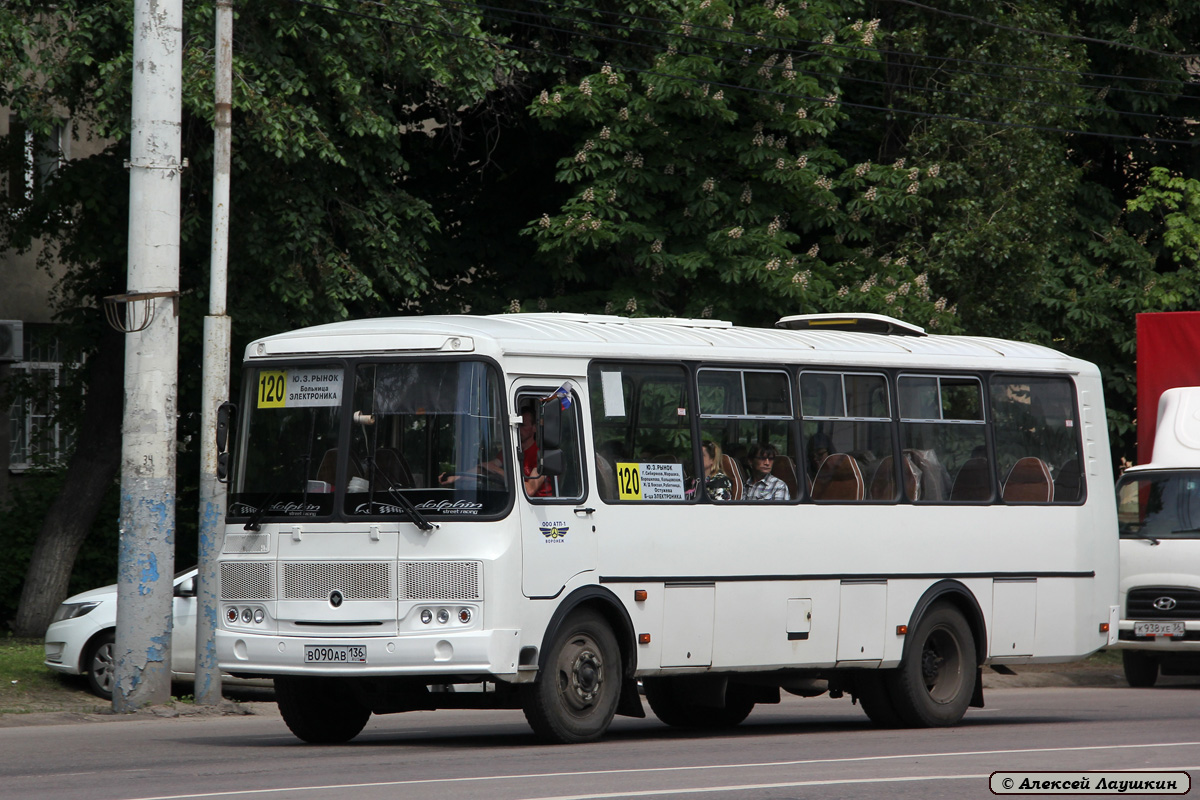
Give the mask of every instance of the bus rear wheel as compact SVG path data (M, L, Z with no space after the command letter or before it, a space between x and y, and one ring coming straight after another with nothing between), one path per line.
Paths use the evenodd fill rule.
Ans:
M1124 650L1122 653L1123 669L1128 685L1135 688L1149 688L1154 686L1158 678L1159 666L1157 659L1153 656L1141 651Z
M352 740L365 726L372 712L360 704L343 681L335 678L323 678L280 676L273 681L276 701L285 724L301 740L314 744L338 744Z
M955 725L962 719L974 693L977 670L975 641L969 626L959 610L948 603L937 603L929 609L916 626L901 664L885 681L892 704L902 723L911 727L939 727Z
M620 650L610 626L599 614L589 610L573 612L559 629L546 655L546 661L535 683L522 687L522 707L527 720L537 736L554 743L580 743L599 739L606 731L615 713L621 689L622 673Z
M746 719L753 709L755 702L735 685L726 686L723 708L693 703L694 695L679 678L663 678L648 678L643 681L646 698L656 717L665 724L675 727L718 729L734 727Z

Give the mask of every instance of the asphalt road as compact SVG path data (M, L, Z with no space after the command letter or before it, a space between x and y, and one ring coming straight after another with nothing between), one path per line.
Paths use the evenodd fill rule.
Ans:
M247 800L458 800L554 800L621 797L676 798L991 798L987 777L996 770L1188 770L1200 776L1200 682L1144 690L1117 687L992 689L985 709L972 709L961 726L940 730L878 730L847 700L786 698L779 706L760 706L740 728L722 734L696 734L668 728L654 720L617 719L606 740L586 746L547 746L535 741L519 712L438 711L374 717L359 738L344 746L314 747L292 738L270 704L250 704L254 715L158 718L150 714L72 722L62 716L0 729L0 798L52 798L56 800L182 800L188 798Z

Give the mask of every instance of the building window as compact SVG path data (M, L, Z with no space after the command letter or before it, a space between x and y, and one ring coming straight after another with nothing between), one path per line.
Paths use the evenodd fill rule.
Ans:
M7 185L10 203L15 206L24 205L32 201L36 194L49 185L60 165L67 159L65 127L62 123L54 125L46 135L39 136L22 124L16 114L9 114L9 147L16 149L17 158L7 159L9 163L22 165L12 169L8 176Z
M53 333L54 325L25 324L24 334L24 360L11 366L10 383L16 390L9 410L10 430L10 446L9 469L16 472L57 463L71 444L70 438L57 418L58 391L62 383L64 369L58 341Z

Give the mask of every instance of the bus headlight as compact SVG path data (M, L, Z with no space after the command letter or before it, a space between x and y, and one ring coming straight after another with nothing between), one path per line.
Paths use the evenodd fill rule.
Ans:
M440 624L446 624L449 619L449 614L448 609L442 608L437 611L437 619Z
M425 624L429 624L432 620L432 612L428 609L423 609L420 616L421 622Z

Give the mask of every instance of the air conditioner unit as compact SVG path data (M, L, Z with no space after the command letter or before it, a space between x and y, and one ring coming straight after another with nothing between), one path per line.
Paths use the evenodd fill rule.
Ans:
M23 361L23 321L0 320L0 363Z

